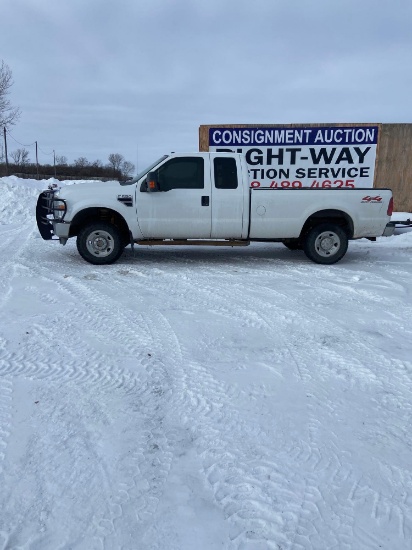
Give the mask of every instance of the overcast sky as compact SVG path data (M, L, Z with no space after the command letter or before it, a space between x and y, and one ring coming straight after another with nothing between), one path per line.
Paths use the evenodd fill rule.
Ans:
M9 99L22 110L21 120L10 131L24 145L38 140L40 163L51 160L41 151L65 155L71 161L81 156L106 163L109 153L119 152L140 169L163 154L172 151L197 151L199 124L345 122L412 122L412 0L400 0L201 0L0 0L0 56L13 71L14 84ZM9 150L21 147L10 139ZM31 157L34 161L34 147L30 147Z

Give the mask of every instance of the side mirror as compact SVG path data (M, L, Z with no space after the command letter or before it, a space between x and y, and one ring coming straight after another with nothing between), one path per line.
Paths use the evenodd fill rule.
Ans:
M160 188L156 172L149 172L146 177L147 191L150 192L159 192Z

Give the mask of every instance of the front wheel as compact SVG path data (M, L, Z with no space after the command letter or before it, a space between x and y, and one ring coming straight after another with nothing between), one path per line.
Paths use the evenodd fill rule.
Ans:
M123 241L120 232L114 225L103 222L93 222L82 228L77 237L77 248L83 259L92 264L97 265L109 264L113 263L120 257L123 252Z
M338 225L330 223L326 223L315 226L308 234L304 242L304 251L307 257L316 263L323 264L332 264L337 262L342 259L346 252L348 247L348 237L345 231Z

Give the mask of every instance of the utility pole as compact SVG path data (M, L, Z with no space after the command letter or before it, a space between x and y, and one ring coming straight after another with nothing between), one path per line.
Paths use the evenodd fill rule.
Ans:
M37 180L39 180L39 173L38 156L38 145L36 140L35 144L36 150L36 162L37 176Z
M56 159L55 150L53 150L54 158L54 176L56 179Z
M5 152L6 170L6 174L8 177L9 173L8 157L7 148L6 129L6 128L4 125L4 136Z

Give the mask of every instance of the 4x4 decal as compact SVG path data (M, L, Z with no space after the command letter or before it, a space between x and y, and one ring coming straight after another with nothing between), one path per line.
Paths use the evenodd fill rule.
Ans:
M362 198L361 202L364 203L381 203L382 201L382 197L378 195L378 196L371 197L373 196L366 196Z

